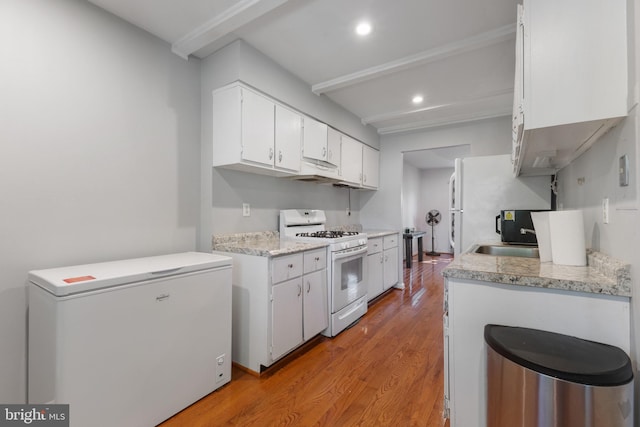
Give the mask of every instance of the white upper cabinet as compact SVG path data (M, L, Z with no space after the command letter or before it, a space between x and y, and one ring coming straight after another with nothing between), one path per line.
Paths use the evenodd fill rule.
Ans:
M304 133L303 131L303 157L305 158L323 161L327 161L328 155L327 145L328 129L327 125L307 116L303 118Z
M301 162L300 151L302 132L302 117L297 113L277 104L275 106L275 161L274 165L278 168L294 171L299 171Z
M362 170L363 160L362 156L363 150L363 144L356 140L345 135L342 135L341 158L341 170L342 180L347 183L359 187L362 183Z
M341 164L341 142L342 134L329 126L328 130L327 141L327 152L328 150L327 162L339 168Z
M342 135L341 140L341 166L340 171L342 182L352 187L368 189L377 189L379 184L379 151L368 146L346 135Z
M213 154L213 166L219 166L276 176L285 176L295 174L300 170L300 148L302 137L302 116L286 108L267 97L239 84L235 84L213 91L213 127L212 132Z
M320 182L340 182L356 188L378 189L379 152L348 136L240 82L236 82L212 91L212 130L213 166L279 177L297 176L299 180L309 177Z
M591 146L598 138L627 115L628 106L627 23L626 0L524 0L518 27L516 58L514 121L514 170L516 174L533 175L550 174L565 166Z
M377 189L379 185L379 151L363 144L363 153L362 166L363 170L362 179L362 186L368 188Z
M273 166L274 152L274 103L267 99L248 90L241 89L241 135L242 139L241 148L241 159L245 161L259 163L268 166Z

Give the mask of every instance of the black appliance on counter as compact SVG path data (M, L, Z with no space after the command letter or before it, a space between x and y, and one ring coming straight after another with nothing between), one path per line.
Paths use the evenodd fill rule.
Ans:
M546 210L501 210L500 215L496 216L496 233L500 234L502 243L514 244L537 245L537 241L530 212L538 212Z

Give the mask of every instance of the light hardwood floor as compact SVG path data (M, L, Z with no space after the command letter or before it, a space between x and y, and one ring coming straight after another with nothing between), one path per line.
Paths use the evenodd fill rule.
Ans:
M415 259L411 269L404 269L405 290L393 289L369 305L368 313L354 326L332 339L321 337L311 347L269 370L258 378L233 367L231 382L163 423L161 427L192 426L378 426L443 426L443 344L442 327L443 279L440 272L452 260L449 255L437 257L425 256L422 264Z

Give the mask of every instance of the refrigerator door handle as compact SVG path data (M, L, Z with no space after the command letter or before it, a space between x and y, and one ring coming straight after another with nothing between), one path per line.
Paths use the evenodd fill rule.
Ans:
M497 234L501 234L501 230L500 230L498 225L501 217L501 215L497 215L495 218L495 230Z
M449 207L448 234L449 242L452 248L454 248L455 244L453 236L453 232L454 210L455 206L454 205L454 191L455 171L451 176L449 180L449 193L448 191L449 199Z

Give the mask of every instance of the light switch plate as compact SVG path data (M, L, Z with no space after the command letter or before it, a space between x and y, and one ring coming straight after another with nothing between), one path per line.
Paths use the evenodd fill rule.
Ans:
M608 198L604 198L602 203L602 207L603 223L608 225L609 221L609 200Z
M242 207L243 213L243 217L249 217L250 215L250 204L248 203L243 203Z

